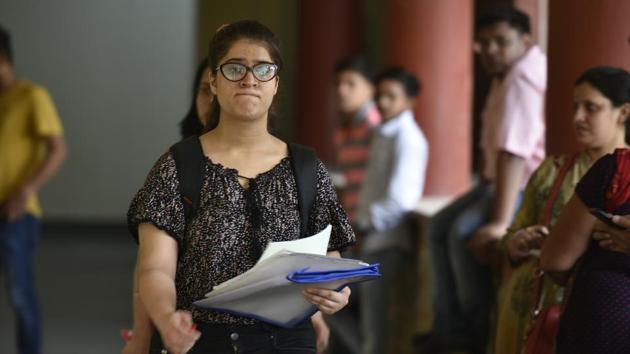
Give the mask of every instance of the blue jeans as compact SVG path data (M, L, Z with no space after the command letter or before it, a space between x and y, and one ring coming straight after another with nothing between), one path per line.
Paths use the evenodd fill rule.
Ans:
M0 268L5 278L10 302L16 313L19 354L41 354L42 341L40 312L35 290L33 270L35 247L40 234L40 221L31 215L27 214L12 222L0 221Z
M485 347L488 334L489 314L494 303L495 293L492 281L492 275L489 268L476 262L466 243L481 226L488 222L495 194L491 184L480 184L458 199L435 216L432 222L428 241L430 260L433 273L432 279L434 312L433 330L436 336L447 339L456 338L469 342L471 347L479 350ZM517 206L521 203L518 197Z

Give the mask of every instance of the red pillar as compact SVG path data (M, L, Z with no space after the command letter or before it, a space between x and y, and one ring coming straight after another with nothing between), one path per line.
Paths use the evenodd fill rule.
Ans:
M473 4L472 0L389 0L387 4L385 27L385 65L400 65L418 75L423 84L423 88L414 112L419 123L428 140L430 152L425 191L426 195L455 195L466 190L469 186L470 177L471 153L472 57Z
M333 135L336 127L338 114L335 107L333 70L335 65L339 60L357 53L360 41L360 23L361 9L359 0L338 0L332 1L310 0L300 0L298 71L296 86L298 90L297 127L297 138L298 142L314 147L322 160L329 161L334 159Z
M628 18L630 11L630 1L620 0L551 0L549 4L549 43L548 50L549 68L548 87L546 99L547 113L547 153L559 153L579 150L573 133L572 116L572 99L574 82L583 71L596 65L609 65L622 67L630 71L630 22Z

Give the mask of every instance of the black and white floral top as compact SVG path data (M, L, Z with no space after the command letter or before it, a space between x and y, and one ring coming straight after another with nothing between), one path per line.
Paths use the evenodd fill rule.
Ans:
M199 211L186 226L183 204L180 197L176 166L169 152L159 158L148 175L144 185L136 194L128 212L128 226L135 235L140 223L149 223L166 232L176 240L178 245L178 257L176 275L177 308L191 311L195 320L212 323L251 324L254 320L194 307L191 303L204 297L213 287L246 271L254 265L268 242L292 240L300 238L300 221L298 208L297 189L290 158L285 158L270 170L251 180L247 189L243 188L238 181L238 172L207 160L204 168ZM339 203L328 172L322 163L318 161L316 197L308 220L308 233L315 234L331 224L333 228L328 250L339 250L354 243L354 235L344 211Z

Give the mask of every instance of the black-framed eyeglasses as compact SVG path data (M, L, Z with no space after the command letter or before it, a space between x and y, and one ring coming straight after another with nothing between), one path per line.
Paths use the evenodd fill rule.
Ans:
M233 82L237 82L246 77L248 71L251 71L253 75L258 81L265 82L272 80L273 78L277 76L279 70L277 65L272 63L260 63L250 67L240 63L230 62L219 65L218 69L224 77L226 79Z

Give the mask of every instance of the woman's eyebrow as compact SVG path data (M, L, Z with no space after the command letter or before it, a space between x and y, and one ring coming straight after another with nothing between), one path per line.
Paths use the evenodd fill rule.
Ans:
M244 62L247 60L244 58L230 58L225 61L226 62Z
M243 58L230 58L225 61L225 63L232 62L234 62L243 63L247 61L247 59ZM259 64L264 63L272 64L274 63L268 60L253 60L255 64Z

